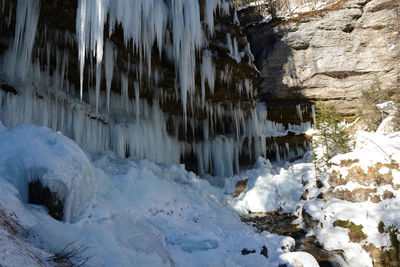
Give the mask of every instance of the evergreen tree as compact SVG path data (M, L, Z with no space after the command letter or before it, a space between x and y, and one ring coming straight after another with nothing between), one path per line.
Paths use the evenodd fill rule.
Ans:
M335 109L333 105L319 104L316 113L316 127L319 131L319 136L313 139L313 147L314 151L313 156L317 171L322 172L325 170L328 165L329 160L334 156L341 153L346 153L350 151L350 147L349 143L350 139L345 127L340 116Z

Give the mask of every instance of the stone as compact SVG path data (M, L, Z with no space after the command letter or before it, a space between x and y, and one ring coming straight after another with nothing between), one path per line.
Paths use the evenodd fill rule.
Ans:
M0 89L8 93L10 93L14 95L17 95L18 93L18 91L13 87L7 84L2 84L0 87Z
M246 255L256 253L256 251L254 250L249 250L245 248L241 251L242 256L243 255Z
M284 100L305 99L313 101L326 101L335 105L338 110L344 115L355 115L361 106L360 98L363 90L370 88L376 78L380 81L382 90L396 90L399 85L398 76L400 72L400 33L399 14L400 2L395 0L347 0L344 4L328 6L324 9L312 12L298 13L297 17L293 16L288 19L274 20L266 24L256 24L246 27L246 32L262 79L258 89L258 95L271 99Z
M29 197L28 202L32 204L42 205L46 207L50 216L57 220L62 221L64 213L64 204L62 200L58 197L56 193L50 191L50 189L42 184L39 180L29 183Z
M263 246L261 252L259 253L268 259L268 248L265 246Z
M243 192L247 190L247 186L248 178L245 179L237 182L236 187L235 194L234 192L233 197L237 197Z

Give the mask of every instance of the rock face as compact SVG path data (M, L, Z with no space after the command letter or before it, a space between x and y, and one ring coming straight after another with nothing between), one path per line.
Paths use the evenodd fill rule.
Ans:
M381 89L388 90L397 90L400 80L400 24L399 20L400 2L396 0L343 0L334 2L321 9L293 15L288 19L277 18L268 23L254 23L247 26L246 32L256 59L256 64L260 71L262 80L259 86L259 95L270 100L293 100L328 101L334 103L342 114L351 115L356 113L360 105L359 99L364 89L370 88L374 81L378 79L381 83ZM266 10L259 6L244 9L238 13L242 23L250 23L248 13L252 13L254 18Z

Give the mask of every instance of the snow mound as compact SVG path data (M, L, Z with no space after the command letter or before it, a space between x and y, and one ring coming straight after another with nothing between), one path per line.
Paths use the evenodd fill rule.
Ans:
M292 252L281 255L281 258L287 261L297 267L307 266L308 267L319 267L319 265L315 258L310 255L310 254L303 252Z
M37 180L54 192L64 204L64 221L75 221L85 208L90 200L94 195L96 190L95 180L93 167L90 162L86 154L71 140L61 134L52 132L50 129L26 125L21 126L9 132L0 124L0 179L4 179L12 183L18 190L19 195L23 202L28 202L28 184Z
M303 183L312 177L314 172L312 164L305 158L291 166L289 165L281 167L277 166L273 167L268 159L259 158L253 169L231 178L226 179L225 184L225 189L229 194L235 192L235 186L238 181L248 178L247 190L236 198L230 197L227 202L241 214L245 214L249 212L265 212L276 211L282 209L286 212L293 212L295 209L304 191Z

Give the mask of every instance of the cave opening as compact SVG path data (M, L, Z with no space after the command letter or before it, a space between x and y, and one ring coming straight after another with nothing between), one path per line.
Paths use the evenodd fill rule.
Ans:
M64 211L63 213L64 208L64 204L62 200L58 197L56 193L52 192L49 188L45 186L39 180L35 180L30 182L28 186L28 203L30 204L41 205L47 208L49 215L55 219L63 222Z

